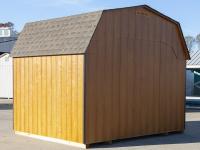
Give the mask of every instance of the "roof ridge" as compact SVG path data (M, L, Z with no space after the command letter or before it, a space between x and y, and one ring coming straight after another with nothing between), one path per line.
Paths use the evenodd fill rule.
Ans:
M70 17L76 17L89 14L101 12L106 11L116 10L123 9L131 8L144 7L154 9L148 5L144 4L141 5L131 6L124 7L120 8L122 7L116 8L111 8L94 11L83 12L81 13L82 12L75 14L69 15L61 17L57 17L48 19L44 19L37 21L32 21L27 23L27 24L36 23L48 21L54 21L58 19L64 19ZM154 10L156 11L155 8Z
M99 11L88 12L76 14L70 15L69 16L57 17L48 19L44 19L37 21L32 21L25 24L27 25L35 23L39 23L42 22L40 23L44 22L60 20L65 19L72 17L84 16L87 15L92 14L99 13L103 12L103 10L99 10Z

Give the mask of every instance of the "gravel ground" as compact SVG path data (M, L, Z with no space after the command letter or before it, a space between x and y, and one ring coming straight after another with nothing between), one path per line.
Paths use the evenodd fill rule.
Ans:
M106 149L112 150L113 149L118 149L145 150L189 150L187 149L194 150L200 150L200 109L196 108L191 108L187 110L186 119L187 120L186 125L186 129L184 133L165 135L167 136L152 136L140 138L135 138L126 140L116 141L111 144L100 144L94 145L89 149L99 149L97 150ZM81 148L76 148L60 144L52 143L21 136L13 134L12 125L13 124L12 119L13 119L12 114L13 114L12 107L12 100L0 100L0 149L3 150L76 150Z

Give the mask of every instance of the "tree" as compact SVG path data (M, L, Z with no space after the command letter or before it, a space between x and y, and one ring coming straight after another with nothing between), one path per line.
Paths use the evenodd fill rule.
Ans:
M187 46L190 52L191 52L195 42L195 38L192 36L186 36L185 39Z
M196 37L196 42L198 46L198 50L200 50L200 32Z

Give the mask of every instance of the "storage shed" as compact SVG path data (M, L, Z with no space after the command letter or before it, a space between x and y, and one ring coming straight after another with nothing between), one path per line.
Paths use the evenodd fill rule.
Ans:
M186 59L190 58L179 23L153 9L145 5L133 7L101 11L66 17L36 22L26 24L12 52L14 64L14 129L17 133L64 143L69 140L71 144L79 143L79 146L85 146L94 143L141 136L179 131L184 131L185 117L184 107L185 97L185 75Z

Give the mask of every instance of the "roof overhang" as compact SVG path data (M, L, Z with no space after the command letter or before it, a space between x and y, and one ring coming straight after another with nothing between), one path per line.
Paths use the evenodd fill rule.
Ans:
M9 55L9 53L4 53L0 55L0 59L1 58L5 56Z

